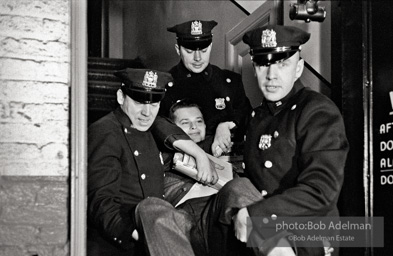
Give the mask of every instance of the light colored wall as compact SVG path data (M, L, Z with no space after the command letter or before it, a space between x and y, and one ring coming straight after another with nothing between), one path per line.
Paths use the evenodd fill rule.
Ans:
M261 0L257 1L253 0L249 1L245 0L237 0L236 2L243 8L251 14L252 13L265 2L269 0Z
M0 78L1 82L0 99L0 160L2 164L0 175L48 175L63 176L68 175L69 89L70 50L69 43L69 1L58 0L54 1L3 0L0 6Z
M326 18L322 23L316 22L305 23L304 21L296 20L290 20L289 15L290 4L298 2L295 0L284 1L284 25L288 25L298 27L312 34L311 35L310 40L303 46L301 55L312 67L328 81L331 82L331 5L331 1L319 1L318 4L325 7L327 12ZM322 83L309 71L305 70L302 79L304 83L316 90L329 95L330 91L326 85Z
M0 255L68 255L69 250L68 246L69 228L68 218L69 196L69 128L70 52L70 0L65 0L1 0L0 5Z

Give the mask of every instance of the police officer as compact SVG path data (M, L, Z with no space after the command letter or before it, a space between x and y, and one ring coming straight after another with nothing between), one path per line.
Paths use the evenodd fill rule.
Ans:
M287 26L269 25L249 31L243 37L243 41L250 46L250 51L259 87L264 97L260 105L252 113L246 136L244 155L245 178L228 183L228 187L220 191L222 198L230 201L236 195L243 195L245 199L241 201L240 209L233 217L235 236L244 243L250 239L246 227L246 218L263 216L273 220L280 217L313 216L338 216L337 202L343 181L343 175L346 158L349 149L342 117L336 105L327 97L304 86L299 80L304 67L304 60L300 57L301 45L309 40L310 34L294 27ZM328 246L320 244L320 247L297 248L297 255L331 255ZM256 249L258 255L265 255L269 247ZM226 217L227 224L231 224L231 218ZM220 255L220 248L216 248L216 255Z
M153 70L137 69L125 69L114 74L122 80L123 84L117 92L117 100L120 107L89 126L88 140L88 255L143 255L146 246L149 255L194 255L189 240L189 230L192 226L190 216L177 210L164 199L164 175L162 155L156 146L160 143L183 151L194 156L197 162L198 170L198 178L201 182L214 184L217 180L215 170L210 170L210 163L205 153L177 126L161 118L156 118L160 104L165 92L165 85L173 81L170 74Z
M251 105L245 93L240 75L230 71L221 69L214 65L210 65L210 57L212 46L212 30L218 23L214 21L193 20L176 25L167 29L170 32L176 33L177 42L175 45L176 52L180 57L180 62L169 71L174 78L174 82L172 86L167 86L167 90L166 95L161 104L160 114L168 116L170 107L178 100L188 98L192 100L201 107L202 113L205 118L207 129L207 134L215 135L212 147L213 154L217 156L223 152L227 152L231 149L233 142L231 138L231 131L237 130L235 134L235 140L244 136L246 117L251 110Z

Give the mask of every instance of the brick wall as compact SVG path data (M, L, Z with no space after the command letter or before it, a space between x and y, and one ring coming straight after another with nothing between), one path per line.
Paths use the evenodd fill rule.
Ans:
M69 116L70 66L70 0L0 0L0 7L0 255L27 255L31 256L68 255L69 231Z

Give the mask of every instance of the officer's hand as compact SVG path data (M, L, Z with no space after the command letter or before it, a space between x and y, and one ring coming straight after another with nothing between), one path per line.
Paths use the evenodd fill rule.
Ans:
M218 125L216 129L214 140L212 146L212 151L213 155L217 157L222 155L222 153L228 153L230 150L233 144L231 140L231 134L230 130L236 126L235 123L231 122L223 122Z
M233 216L234 228L234 230L236 238L242 242L246 243L250 234L252 230L251 220L248 227L247 226L247 218L250 217L248 211L246 207L244 207L239 210L237 214Z
M206 154L204 154L204 157L197 157L196 161L197 171L198 171L197 176L197 180L204 184L208 185L209 184L213 185L217 183L218 179L218 175L216 171L216 167L214 162L213 162L208 158Z
M267 255L268 256L296 256L296 255L290 244L286 238L281 238L278 243L278 246L273 248Z

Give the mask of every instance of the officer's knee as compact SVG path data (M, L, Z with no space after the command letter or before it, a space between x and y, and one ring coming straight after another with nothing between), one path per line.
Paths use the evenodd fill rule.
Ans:
M251 183L249 179L247 178L239 177L241 178L236 178L228 182L220 191L220 195L224 196L226 195L230 195L239 191L244 190L244 188L247 188Z
M158 210L156 209L164 208L172 205L169 204L169 203L161 199L153 197L149 197L139 202L139 203L137 207L137 211L139 215L143 216L144 215L150 215L152 212Z

